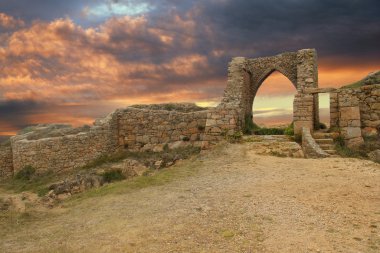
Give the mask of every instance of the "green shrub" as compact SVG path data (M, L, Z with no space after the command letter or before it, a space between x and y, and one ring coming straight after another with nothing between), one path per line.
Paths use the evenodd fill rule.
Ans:
M343 137L341 135L337 136L334 140L335 144L341 147L344 147L345 146L345 142Z
M116 169L118 170L113 170L105 172L102 176L104 181L108 183L116 181L120 181L125 179L125 177L120 169Z
M261 128L254 131L254 134L259 135L284 135L285 129L281 128L267 128L263 127L265 128Z
M292 122L286 129L285 127L284 134L290 136L294 136L294 122Z
M241 131L237 131L232 134L227 134L226 137L227 141L231 142L232 143L238 143L242 141L243 133Z
M27 165L19 171L17 173L15 176L16 179L21 180L29 181L34 175L36 171L36 169L30 165Z
M190 138L188 136L184 136L182 139L182 141L188 142L189 140L190 142Z
M256 124L253 121L251 116L250 115L246 115L245 118L245 123L243 129L243 133L246 134L251 135L256 130L261 128Z
M338 137L334 139L335 144L335 148L338 154L343 157L360 158L368 158L368 154L371 150L371 144L368 142L366 142L358 148L352 149L346 146L345 141L343 137L339 135Z

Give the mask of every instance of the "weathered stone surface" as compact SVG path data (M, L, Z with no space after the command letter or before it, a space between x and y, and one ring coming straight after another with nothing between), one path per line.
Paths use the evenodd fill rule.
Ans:
M379 134L376 128L370 127L366 127L362 129L362 133L363 137L374 137L379 135Z
M276 136L266 135L264 136L248 136L244 138L246 142L248 142L251 150L260 155L270 155L282 157L304 158L304 154L302 148L299 144L295 142L290 140L288 136Z
M379 134L380 124L380 109L378 106L380 103L380 96L378 95L380 90L380 84L373 85L367 85L359 88L341 89L337 90L330 96L331 126L340 128L347 145L352 146L350 147L359 146L363 141L362 136L375 136Z
M359 107L355 106L357 107L342 107L340 110L340 120L360 120L360 112Z
M8 145L0 145L0 178L8 178L12 176L13 176L13 157L11 145L10 144Z
M328 157L329 155L324 151L320 148L320 147L315 141L310 132L310 129L306 127L303 127L302 130L302 147L306 158L319 158Z

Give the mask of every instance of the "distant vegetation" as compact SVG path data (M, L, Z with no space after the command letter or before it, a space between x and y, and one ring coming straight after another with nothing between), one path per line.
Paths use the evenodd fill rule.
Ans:
M245 124L243 129L243 133L249 135L255 134L256 135L286 135L293 136L294 134L294 126L293 121L288 127L284 128L273 128L261 127L257 125L257 124L253 122L250 116L247 116L245 120Z
M368 75L368 76L363 79L359 81L342 87L343 88L358 88L366 85L379 84L380 84L380 71L376 71L378 72L373 72Z

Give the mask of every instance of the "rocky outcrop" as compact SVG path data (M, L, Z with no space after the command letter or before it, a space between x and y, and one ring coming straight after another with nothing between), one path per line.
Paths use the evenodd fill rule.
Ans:
M72 178L68 178L62 181L53 184L49 186L49 193L46 195L47 201L57 200L55 199L61 200L71 196L72 195L80 193L93 188L97 188L102 186L107 182L104 177L105 174L111 172L120 172L124 179L132 178L137 176L141 176L149 169L139 162L135 160L130 159L126 159L121 162L109 165L103 166L89 173L85 174L79 174Z
M249 147L257 154L262 155L269 155L281 157L304 158L304 154L301 146L297 143L291 140L289 136L277 135L257 135L244 138L245 142L249 143Z

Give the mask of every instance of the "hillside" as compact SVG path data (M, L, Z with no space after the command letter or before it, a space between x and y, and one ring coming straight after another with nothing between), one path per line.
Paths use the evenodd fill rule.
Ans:
M11 214L0 216L0 252L272 252L378 252L380 247L379 234L380 224L379 219L380 165L368 161L344 158L312 159L300 159L258 155L259 149L258 143L230 144L224 143L212 150L183 161L150 177L144 177L113 184L77 195L63 201L61 205L52 209L30 210L23 215Z
M376 72L372 72L366 76L366 77L361 80L351 84L343 86L342 88L357 88L361 87L365 85L380 84L380 71L374 71Z

